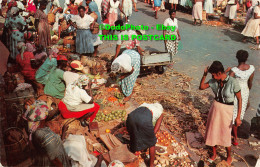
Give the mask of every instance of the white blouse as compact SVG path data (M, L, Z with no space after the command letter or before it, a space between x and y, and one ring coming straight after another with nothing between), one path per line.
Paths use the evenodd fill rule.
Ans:
M118 1L114 2L113 0L110 0L110 8L109 13L112 13L114 11L116 13L118 13L117 10L119 6L120 2Z
M256 6L254 10L254 14L255 13L258 15L256 16L260 16L260 10L259 6Z
M168 18L165 20L163 25L166 26L175 26L176 28L175 29L175 33L177 31L178 27L178 21L175 17L173 21L171 18Z
M152 119L152 120L154 127L156 123L158 119L159 119L163 112L163 108L161 104L157 103L152 104L144 103L139 107L147 107L152 113L153 114Z
M76 15L71 18L71 21L76 23L78 29L88 29L90 28L90 24L93 23L94 19L94 18L87 14L86 13L82 19L79 15Z

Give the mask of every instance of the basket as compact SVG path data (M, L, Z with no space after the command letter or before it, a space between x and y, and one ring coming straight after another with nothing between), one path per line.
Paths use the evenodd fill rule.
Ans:
M21 154L25 150L27 146L27 142L24 135L23 131L20 129L15 127L11 127L7 129L4 132L4 138L10 130L16 130L20 133L21 133L22 138L17 142L16 143L8 144L5 145L5 150L7 155L13 156Z
M95 29L91 30L92 34L98 34L99 32L99 24L95 22L94 27L94 28Z
M65 46L68 44L71 45L75 45L75 40L71 39L71 36L67 36L69 37L65 37L63 40L64 47Z
M203 10L202 15L202 20L205 21L206 21L206 10Z
M49 13L48 16L48 22L49 24L53 24L55 21L55 15L53 13Z

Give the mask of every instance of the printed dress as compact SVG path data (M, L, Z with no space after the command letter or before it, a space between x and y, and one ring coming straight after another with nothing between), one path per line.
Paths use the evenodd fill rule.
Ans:
M9 45L10 55L13 60L17 59L16 58L16 57L19 53L16 46L18 42L23 42L24 40L24 33L20 32L19 30L23 29L23 26L26 26L26 23L23 17L19 15L15 17L8 17L5 22L5 27L11 29L11 34L9 38L10 43Z
M241 88L242 104L241 116L240 117L242 121L244 116L244 115L247 108L249 96L248 80L252 74L255 70L255 67L252 65L249 66L251 67L247 70L243 71L239 69L236 67L232 68L232 70L235 74L235 78L236 78ZM234 100L234 104L233 121L233 125L235 122L235 120L237 116L237 98L235 98Z
M131 65L134 69L133 73L119 82L120 87L121 86L122 91L126 97L131 95L137 78L140 72L140 57L139 53L133 50L126 50L121 54L128 54L131 58Z
M173 53L171 54L176 55L178 51L178 44L179 44L177 31L178 29L178 21L175 17L173 21L171 18L167 18L164 22L164 26L175 26L175 30L174 31L170 30L166 30L166 35L174 35L176 36L176 40L167 40L166 42L166 46L165 46L168 53Z
M38 19L39 20L38 31L38 36L39 34L38 40L38 44L43 46L46 47L50 45L51 44L51 40L50 29L48 22L48 17L45 13L38 9L35 14L35 19Z

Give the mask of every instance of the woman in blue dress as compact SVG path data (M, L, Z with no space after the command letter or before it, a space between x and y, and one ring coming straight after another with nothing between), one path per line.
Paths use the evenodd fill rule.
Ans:
M89 12L97 14L98 17L96 22L100 25L101 23L101 15L98 9L98 7L96 3L97 2L95 2L91 0L86 0L86 5L88 6ZM102 35L102 31L100 29L98 34L92 34L93 39L94 43L93 42L94 47L94 51L93 56L96 56L97 55L98 45L101 45L103 43L100 39L99 35Z
M12 60L16 60L17 53L18 55L19 53L17 47L16 47L18 42L24 42L24 33L22 32L21 31L25 29L26 23L24 18L20 15L19 14L19 9L16 7L12 7L10 12L11 14L11 16L6 19L5 23L5 27L9 29L11 31L10 40L9 50L10 52L10 56Z

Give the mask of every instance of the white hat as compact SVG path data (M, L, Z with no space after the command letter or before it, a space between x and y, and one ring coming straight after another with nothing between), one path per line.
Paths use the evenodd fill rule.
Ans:
M145 30L142 30L141 27L141 25L138 25L139 28L140 26L140 29L136 31L138 31L143 35L145 34Z

